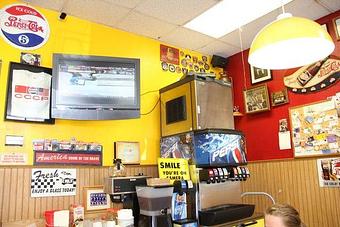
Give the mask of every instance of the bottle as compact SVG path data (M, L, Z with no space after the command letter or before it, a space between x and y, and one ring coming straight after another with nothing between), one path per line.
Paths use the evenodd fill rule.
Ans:
M121 159L114 159L113 161L113 165L114 166L110 167L109 172L110 170L110 175L113 177L121 177L126 176L126 169L124 165L122 164Z
M319 61L308 67L297 77L297 79L301 86L303 86L309 82L317 73L320 69L323 64L328 60L328 57L327 57L321 61Z

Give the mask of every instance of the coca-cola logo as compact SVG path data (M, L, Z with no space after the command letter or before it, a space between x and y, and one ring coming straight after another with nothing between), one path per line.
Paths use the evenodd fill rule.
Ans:
M6 42L15 47L20 49L29 50L37 49L38 48L45 44L48 39L49 35L49 25L45 17L35 9L29 6L21 5L11 5L3 8L0 14L0 33Z
M323 77L327 76L331 73L337 71L339 71L340 66L340 62L338 61L331 61L331 62L324 64L320 70L319 73L318 77Z

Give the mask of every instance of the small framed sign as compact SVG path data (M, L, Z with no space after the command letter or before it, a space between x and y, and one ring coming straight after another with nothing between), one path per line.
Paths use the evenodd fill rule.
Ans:
M104 210L108 208L110 208L110 198L109 194L104 193L104 189L103 185L98 185L100 186L87 186L83 188L85 209L85 212L94 212Z
M245 109L247 114L255 113L270 110L270 105L269 101L268 90L266 85L259 85L261 86L252 87L246 90L244 90L244 97Z
M271 95L271 102L272 106L276 106L288 103L289 102L288 97L287 89L286 88L280 91L272 92Z
M51 85L52 69L43 67L18 63L10 62L7 93L5 120L23 121L45 123L50 124L54 124L54 120L51 116L50 106L51 102Z
M266 81L267 81L272 79L272 77L270 69L264 69L258 68L254 66L250 66L251 74L251 83L252 85Z
M132 142L118 141L120 142L115 142L115 151L114 149L115 158L121 159L123 164L140 164L140 155L139 142Z
M333 19L333 22L336 35L338 41L339 39L340 41L340 16L338 17Z

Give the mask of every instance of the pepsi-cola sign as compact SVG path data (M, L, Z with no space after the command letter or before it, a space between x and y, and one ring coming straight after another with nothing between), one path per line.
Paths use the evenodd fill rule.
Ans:
M48 39L50 30L48 22L44 16L35 9L25 5L18 4L7 6L1 10L0 15L0 23L1 35L7 43L17 48L25 50L31 50L36 49L40 47L45 44Z

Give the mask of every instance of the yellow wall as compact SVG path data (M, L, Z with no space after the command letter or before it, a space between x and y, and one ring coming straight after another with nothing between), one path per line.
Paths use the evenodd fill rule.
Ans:
M103 156L103 164L109 166L112 162L114 141L139 141L141 152L141 164L155 164L159 155L160 125L160 111L159 106L149 115L143 116L139 119L125 120L87 121L56 120L55 125L49 125L4 121L5 102L7 88L8 66L10 61L20 62L20 52L27 52L41 54L41 66L52 67L52 53L61 53L104 56L140 58L141 64L141 94L150 91L159 89L178 80L182 74L161 71L159 48L160 42L140 36L117 30L70 16L62 22L58 18L60 13L33 6L46 17L50 26L50 37L45 45L35 51L22 51L11 46L0 37L0 60L3 60L0 79L0 152L6 151L27 152L29 157L29 165L33 162L32 140L44 138L48 139L69 140L72 136L81 141L102 143L104 149ZM158 92L152 92L141 97L141 113L148 113L158 100ZM22 148L4 146L5 135L24 135L24 144ZM1 0L0 8L18 2L9 0ZM186 52L201 58L200 54L184 50Z

